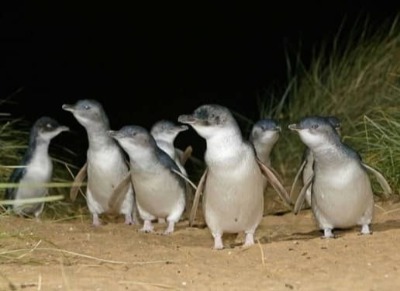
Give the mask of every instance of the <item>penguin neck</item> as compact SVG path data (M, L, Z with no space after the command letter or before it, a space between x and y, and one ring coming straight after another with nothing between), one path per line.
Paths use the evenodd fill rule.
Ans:
M32 151L35 155L39 155L44 156L48 155L48 151L50 142L50 140L39 138L38 138L32 143L30 143L30 148L31 146Z
M268 166L272 165L271 164L270 160L270 156L273 146L273 144L265 144L254 142L256 143L253 143L256 153L257 157L259 158L261 162Z
M115 142L112 138L108 136L107 131L109 130L109 126L105 125L99 125L95 127L94 127L89 130L87 130L88 139L89 143L89 148L95 150L102 149L106 146L111 146L115 145Z
M172 158L174 159L175 157L175 149L173 145L174 144L164 140L156 140L157 146L166 153Z
M206 140L207 147L205 156L206 164L211 165L216 163L218 164L222 163L223 164L235 162L241 158L239 154L244 146L243 138L239 130L231 130L211 137Z
M323 169L331 169L335 168L335 165L341 165L344 159L348 159L348 157L344 151L342 150L342 146L339 144L326 144L326 145L319 147L315 148L311 150L316 164L318 168Z
M38 159L42 161L43 163L44 159L48 159L50 162L50 158L48 152L50 141L50 140L39 138L41 137L34 137L29 141L29 145L28 149L25 154L23 160L23 164L27 164L33 162L33 161Z
M143 173L148 172L153 172L153 168L154 169L158 166L159 162L156 156L156 152L155 149L146 149L144 150L139 150L130 152L129 154L131 166L132 171L135 172Z

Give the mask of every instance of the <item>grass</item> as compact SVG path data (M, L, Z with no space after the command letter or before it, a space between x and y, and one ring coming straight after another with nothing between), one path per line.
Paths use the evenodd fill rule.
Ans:
M388 180L396 195L400 186L400 175L398 162L400 158L400 32L399 19L396 18L374 30L367 21L355 25L349 34L345 37L340 30L333 40L316 49L308 68L300 61L301 57L296 55L294 64L288 60L288 71L290 82L281 98L275 98L278 102L261 104L260 113L262 117L272 117L281 121L283 129L282 137L275 147L274 154L275 165L289 181L293 178L301 161L304 146L298 137L286 128L289 123L296 122L302 117L312 115L334 115L340 118L342 122L342 133L344 141L360 153L366 163L381 171ZM380 188L374 187L375 192L381 192Z

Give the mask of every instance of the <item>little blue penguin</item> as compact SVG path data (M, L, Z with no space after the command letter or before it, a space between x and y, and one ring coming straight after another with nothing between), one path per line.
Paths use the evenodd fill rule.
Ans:
M44 185L39 185L49 183L51 180L53 169L51 158L49 155L49 145L51 140L63 131L69 131L68 127L60 125L57 121L49 117L45 116L38 119L31 128L28 148L21 162L21 167L15 169L9 179L9 183L19 183L18 187L6 189L5 196L7 200L14 200L33 198L41 198L46 196L48 192L48 188ZM14 204L11 207L16 214L23 216L29 216L34 215L37 219L42 212L44 207L44 203L25 204L22 200L20 203Z
M101 104L97 100L84 99L79 101L73 105L65 104L61 107L67 111L71 112L79 123L86 129L88 140L87 161L76 177L75 181L83 181L87 175L86 199L89 210L92 214L93 218L92 222L95 227L101 224L99 217L101 213L117 211L117 212L125 215L125 224L137 223L136 218L136 211L133 188L131 183L122 188L124 192L119 196L123 197L123 202L119 205L119 209L113 209L109 206L114 202L110 200L115 195L114 191L129 173L129 168L122 149L119 146L107 133L110 128L108 118Z
M271 119L261 119L255 123L251 131L249 140L253 145L255 149L257 156L261 162L268 166L272 166L271 165L270 155L273 148L277 141L278 141L281 129L275 120Z
M177 165L182 173L185 175L187 175L186 171L180 161L179 151L174 147L174 142L177 136L180 132L188 130L188 126L184 125L176 125L172 122L167 120L160 120L153 125L150 132L154 138L156 142L158 147L168 154L174 161Z
M267 118L257 121L253 126L250 134L249 141L253 146L256 154L258 158L264 165L268 166L273 173L282 181L279 175L271 165L271 152L279 138L281 130L281 128L276 121L272 119ZM264 179L264 190L267 186L267 179Z
M303 185L305 185L310 178L313 174L313 170L314 158L311 150L307 147L303 155L302 163L294 180L290 196L292 196L292 192L294 191L294 188L299 176L302 174ZM340 132L341 122L338 117L332 116L327 116L325 117L319 117L321 118L325 118L333 127L340 136ZM311 206L311 186L307 188L305 198L308 205L309 206Z
M191 153L191 147L188 147L184 152L174 147L174 142L177 136L180 132L188 130L190 128L186 125L175 125L172 121L166 120L160 120L153 125L150 131L156 142L158 147L169 155L174 161L183 175L187 178L187 172L183 165L185 161ZM188 215L190 211L189 207L191 203L192 199L192 194L190 190L188 190L185 197L186 203L186 212ZM159 219L159 222L162 222L162 219Z
M359 154L351 148L341 142L340 137L331 123L326 118L315 116L302 118L299 123L289 125L289 129L298 132L300 138L311 151L314 159L313 165L313 174L307 183L303 188L308 188L311 184L311 205L313 213L319 226L324 232L324 237L329 238L333 237L332 229L337 228L349 228L357 225L361 225L361 234L370 234L370 224L372 220L374 205L373 194L369 178L366 169L361 161Z
M199 192L203 191L202 207L206 223L214 239L214 249L223 249L222 234L227 233L234 233L245 232L245 238L244 247L254 245L254 234L263 216L264 198L264 169L261 169L261 163L257 159L252 145L243 138L240 128L228 108L215 104L207 104L199 107L190 115L180 115L177 121L190 125L202 137L206 140L205 160L207 168L198 185L191 216L191 222L198 204ZM284 194L287 200L287 194L283 188Z
M157 218L164 218L169 223L163 234L169 234L173 232L175 224L178 222L185 208L185 192L187 188L185 180L179 175L180 171L178 167L171 157L158 147L152 135L143 127L134 125L125 126L117 131L108 130L108 135L117 140L128 155L130 160L130 170L132 182L135 190L137 207L140 217L145 221L141 231L146 232L153 232L153 227L151 221Z

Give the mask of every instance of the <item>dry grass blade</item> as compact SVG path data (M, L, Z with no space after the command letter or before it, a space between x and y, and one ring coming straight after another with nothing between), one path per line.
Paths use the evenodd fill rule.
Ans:
M173 172L177 174L177 175L181 177L187 182L191 185L194 190L197 190L197 187L196 186L190 179L180 172L174 169L172 169Z
M260 242L258 238L257 241L257 243L260 249L261 255L261 261L263 266L265 266L265 260L264 251Z
M24 204L41 203L46 202L50 202L62 200L64 199L64 196L60 195L56 195L58 196L50 196L38 198L28 198L24 199L6 200L0 201L0 205L9 205Z
M294 192L297 182L298 181L300 176L303 172L303 170L306 164L306 160L305 162L304 160L300 167L297 173L296 174L294 179L292 183L291 189L289 194L289 198L292 199L294 196Z
M175 286L158 283L147 282L133 281L120 281L117 283L128 285L128 284L133 285L140 285L145 286L143 285L149 286L156 287L164 289L168 289L175 290L178 288Z
M193 226L195 218L196 218L197 211L200 201L200 197L201 197L204 186L208 171L208 169L206 169L203 174L199 182L195 193L192 207L189 218L189 226Z
M40 251L47 252L57 252L65 254L88 259L93 260L104 263L116 264L135 265L161 264L171 263L174 261L166 260L147 261L141 262L130 262L111 260L104 259L88 255L75 252L62 249L54 248L38 248L38 243L34 248L30 249L20 249L0 252L0 256L2 256L14 253L22 252L26 253L18 257L22 257L21 258L26 255L31 253Z
M72 182L52 182L48 183L0 183L0 189L11 188L43 188L41 187L50 188L68 188L72 186ZM86 183L83 183L79 185L86 185Z

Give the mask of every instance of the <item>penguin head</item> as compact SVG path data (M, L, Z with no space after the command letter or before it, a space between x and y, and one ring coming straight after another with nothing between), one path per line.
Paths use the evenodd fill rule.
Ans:
M328 121L333 127L340 136L341 122L336 116L335 116L327 116L326 118Z
M68 127L60 125L55 119L45 116L43 116L37 120L33 126L31 131L31 135L35 137L38 137L44 140L50 140L56 136L60 133L64 131L68 131L69 129Z
M153 125L150 132L153 137L157 140L162 140L171 143L174 141L176 137L180 132L188 130L188 126L186 125L177 125L170 121L166 120L160 120Z
M280 131L281 131L281 128L274 119L262 119L255 123L252 129L250 136L250 141L254 143L255 142L261 143L264 144L273 144L278 140Z
M104 124L108 127L108 119L101 104L98 101L90 99L84 99L79 101L73 105L67 104L62 105L63 110L71 112L82 126L87 126L99 124Z
M122 148L129 154L146 149L153 149L156 147L156 143L154 139L146 129L140 126L132 125L127 126L123 126L120 130L116 131L112 130L107 131L108 135L118 141Z
M213 104L203 105L199 107L190 115L180 115L178 119L179 122L191 125L197 132L201 136L206 139L222 133L230 132L240 133L240 131L236 121L229 110L225 107L219 105Z
M333 143L340 142L340 139L335 129L327 117L315 116L310 117L306 117L301 119L299 123L289 125L289 129L298 132L302 141L311 149L317 147Z

